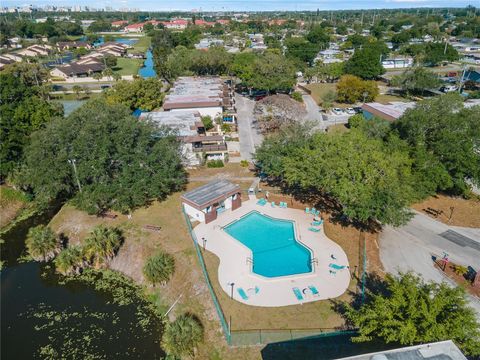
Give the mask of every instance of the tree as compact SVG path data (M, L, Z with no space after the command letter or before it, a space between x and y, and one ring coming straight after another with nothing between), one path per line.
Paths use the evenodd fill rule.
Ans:
M97 72L93 74L92 77L92 78L97 80L100 81L103 77L102 73Z
M78 274L84 265L84 261L83 248L78 245L74 245L66 248L62 250L54 260L56 271L63 275L67 275Z
M106 65L108 68L112 68L116 66L117 66L117 57L113 55L107 55L104 57L104 61Z
M284 43L287 49L286 54L287 57L300 60L300 61L305 62L311 65L319 50L319 46L306 40L305 38L297 37L291 37L286 39Z
M48 261L54 257L59 247L59 242L56 235L50 228L43 225L39 225L32 228L29 231L25 242L27 250L29 254L34 260L39 261Z
M254 69L253 64L257 57L256 53L250 52L243 52L236 54L231 66L231 71L239 78L244 82L248 82L253 78L254 74Z
M392 79L392 85L402 88L402 90L415 94L418 93L422 94L428 89L434 89L441 85L441 81L436 74L428 70L423 67L416 67L412 69L407 69L402 75L394 76Z
M137 109L141 109L145 111L151 111L162 106L164 95L162 91L163 85L161 81L155 78L146 78L148 79L139 78L132 81L127 81L123 80L119 81L111 88L106 91L106 98L109 103L117 103L122 104L128 107L133 111Z
M73 92L77 95L76 96L78 100L80 98L80 94L83 89L80 85L74 85L72 88Z
M63 115L63 109L59 106L45 99L42 82L45 78L43 72L36 67L38 65L24 64L21 66L6 66L0 75L1 90L0 91L0 112L1 116L0 139L0 179L2 180L12 173L19 164L23 155L24 147L28 144L30 134L36 130L41 129L55 117Z
M337 99L338 101L352 104L358 101L369 102L374 100L376 96L378 96L379 92L377 84L373 81L367 81L363 80L358 77L351 75L343 75L340 79L337 85Z
M385 72L385 70L381 63L381 52L377 48L371 47L365 47L361 49L357 49L351 58L346 62L345 67L345 72L362 78L363 79L374 79Z
M317 48L326 48L330 40L330 36L326 33L323 27L317 25L312 28L308 33L306 37L306 38L309 42L318 46Z
M158 253L148 258L145 263L143 269L143 273L145 277L148 281L154 285L161 283L165 283L169 281L175 270L175 261L173 257L169 254L162 252L158 252Z
M203 340L204 330L202 325L197 317L187 313L179 316L177 318L174 322L168 324L163 335L162 342L162 346L166 351L169 354L179 358L193 354L195 347Z
M292 63L280 55L268 52L257 57L253 64L252 76L249 80L240 78L246 85L252 88L269 91L284 90L290 90L296 82L295 69Z
M412 179L410 170L411 162L407 152L386 146L381 140L371 139L361 132L354 129L344 134L318 134L313 137L309 145L309 149L297 149L283 161L284 177L289 186L298 186L306 191L310 189L317 189L320 193L328 194L335 199L343 214L352 220L365 224L375 221L396 226L404 223L410 219L410 212L408 208L413 198Z
M206 115L201 118L203 124L206 130L209 130L213 128L214 127L214 123L211 117L212 116Z
M90 213L101 213L110 208L123 212L144 205L152 199L162 199L173 191L181 189L186 181L186 177L181 161L180 143L170 129L157 126L144 121L139 121L131 115L131 110L121 105L116 104L110 105L100 98L91 100L64 119L58 119L52 122L44 129L33 134L29 145L25 152L25 160L19 179L20 183L31 189L37 201L46 203L52 200L73 198L73 204Z
M425 55L424 62L432 66L436 66L443 61L447 61L451 62L459 59L459 55L457 50L453 46L449 44L438 43L430 42L425 45L425 51L424 49Z
M480 138L480 112L478 106L467 109L463 105L463 98L458 94L447 94L442 96L420 102L415 108L409 110L395 123L395 127L399 132L400 136L407 141L411 148L415 161L414 165L416 169L423 188L427 191L427 195L438 190L447 190L457 194L467 194L470 188L466 180L470 180L475 184L480 185L480 159L478 155L478 142Z
M114 257L121 245L123 241L122 233L119 229L106 227L101 224L93 229L87 238L86 237L83 251L87 260L95 265L93 266L98 269L101 265L106 263Z
M348 305L346 314L349 321L359 328L359 335L352 339L357 342L370 341L374 339L381 339L388 343L392 342L402 345L411 345L452 339L466 355L480 355L480 332L474 311L469 307L464 291L458 287L452 287L445 283L425 282L419 277L411 273L396 276L386 275L386 293L374 293L370 294L371 299L358 310Z

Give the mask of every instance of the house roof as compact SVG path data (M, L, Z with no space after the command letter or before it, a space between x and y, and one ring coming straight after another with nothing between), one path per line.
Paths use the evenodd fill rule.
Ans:
M428 360L467 360L466 358L454 343L451 340L439 342L407 347L397 349L374 353L365 354L356 356L339 359L337 360Z
M201 123L201 117L199 112L190 110L181 110L172 112L168 111L167 112L163 111L145 112L140 115L140 120L149 121L159 126L163 125L168 126L178 131L178 136L193 136L197 135L197 125L201 124L203 127L203 123Z
M204 209L209 206L230 196L239 192L240 190L240 185L234 184L227 180L215 180L205 185L201 186L182 195L182 200L200 210Z
M65 65L57 67L57 69L67 75L74 75L87 74L87 73L103 71L105 67L103 63L97 62L92 62L87 64L83 64L75 63L76 62Z
M415 106L415 103L411 102L404 103L402 102L393 102L389 104L385 105L380 103L373 102L371 103L366 103L362 105L362 110L369 112L373 115L389 121L394 121L401 117L406 110Z

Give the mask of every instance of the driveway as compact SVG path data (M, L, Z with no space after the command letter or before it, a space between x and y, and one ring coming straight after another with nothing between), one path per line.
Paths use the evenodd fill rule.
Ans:
M419 212L415 212L415 216L407 225L397 228L386 226L380 237L380 257L386 272L392 273L411 271L418 273L427 281L443 282L447 280L439 271L433 267L432 254L441 256L444 252L448 253L451 261L465 265L470 265L476 269L480 270L480 229L465 228L449 226L433 219ZM480 302L472 298L470 302L480 316Z
M242 159L252 161L255 148L262 143L263 137L257 130L256 126L253 123L253 110L255 103L255 101L236 93L235 98L237 110L237 114L238 130L240 146L240 152Z

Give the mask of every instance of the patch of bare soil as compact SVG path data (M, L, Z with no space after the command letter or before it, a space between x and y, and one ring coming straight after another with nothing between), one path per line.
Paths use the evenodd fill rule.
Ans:
M480 228L480 199L478 198L467 199L439 194L411 206L416 210L421 212L446 224L455 226Z
M24 207L26 205L22 202L18 201L11 201L7 203L9 204L5 204L0 207L0 228L2 228L11 222L19 213Z
M277 129L286 124L292 123L304 118L307 114L304 105L294 100L290 96L283 94L279 94L266 97L260 101L256 102L253 113L258 127L263 134Z
M446 276L452 280L470 294L480 299L480 286L474 287L472 279L468 279L468 274L467 276L465 272L466 268L464 266L456 264L449 262L445 267L441 260L434 261L434 266Z

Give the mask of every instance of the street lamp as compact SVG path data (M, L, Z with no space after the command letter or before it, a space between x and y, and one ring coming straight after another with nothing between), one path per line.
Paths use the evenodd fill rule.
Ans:
M230 286L231 286L231 299L233 299L233 291L235 283L233 282L227 284Z

